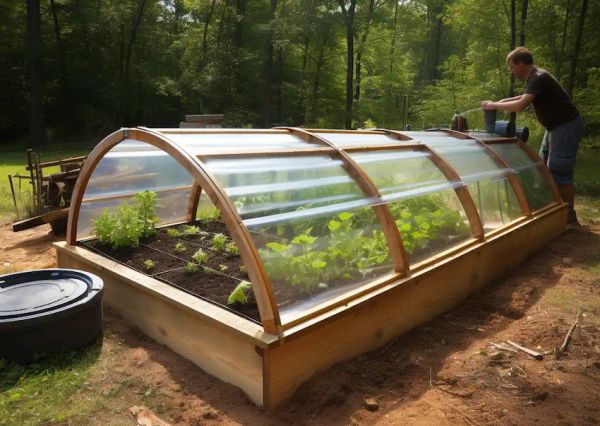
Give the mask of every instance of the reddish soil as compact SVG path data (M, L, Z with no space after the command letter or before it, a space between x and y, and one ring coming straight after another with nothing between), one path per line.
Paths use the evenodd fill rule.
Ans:
M316 425L369 424L454 425L509 425L542 424L575 425L598 424L600 420L600 226L587 226L568 232L497 282L476 294L443 316L392 341L378 350L341 363L317 375L299 389L292 399L271 413L256 408L239 389L211 377L189 362L141 334L110 310L106 310L106 334L101 353L88 381L89 385L77 397L86 399L101 392L108 399L87 419L94 424L136 424L129 410L147 394L146 404L160 419L180 425L229 424L307 424ZM48 245L51 240L45 227L13 235L7 227L0 227L0 268L5 262L19 269L50 266L54 256ZM539 361L525 354L494 349L490 342L500 343L508 339L539 351L551 350L561 344L578 310L582 311L581 321L565 356L557 361L552 354ZM116 398L109 392L124 385L127 391Z

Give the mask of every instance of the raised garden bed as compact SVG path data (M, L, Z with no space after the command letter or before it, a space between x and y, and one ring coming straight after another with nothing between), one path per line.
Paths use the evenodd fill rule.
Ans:
M88 270L104 278L106 302L143 331L212 374L243 389L256 404L272 408L293 394L296 388L316 372L339 361L376 348L405 331L438 315L519 263L565 230L566 210L544 165L516 139L492 139L522 153L518 160L536 177L536 186L526 187L511 166L484 142L456 132L401 133L386 131L337 132L331 138L343 142L352 135L356 143L340 147L326 140L328 133L296 129L258 130L221 130L198 134L171 130L123 129L104 139L89 157L74 190L66 242L56 243L59 266ZM205 194L222 219L196 220L199 209L201 194ZM527 195L540 184L548 191L542 203L532 210ZM466 161L482 160L481 176L465 165L465 153L477 154ZM156 215L141 207L154 199L146 190L156 191ZM436 143L443 148L447 159L427 145ZM137 211L123 202L137 199ZM116 208L121 217L101 212ZM90 240L94 225L98 241ZM456 146L456 156L448 154Z

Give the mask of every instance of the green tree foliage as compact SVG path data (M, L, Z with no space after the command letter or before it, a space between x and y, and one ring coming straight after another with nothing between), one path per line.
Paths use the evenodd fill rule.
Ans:
M53 0L41 2L42 56L41 69L45 135L50 142L102 134L121 126L177 126L186 113L224 113L226 126L259 127L281 125L336 128L370 126L402 128L406 120L416 129L433 125L448 124L454 112L477 108L481 100L508 96L510 81L504 59L511 46L511 1L441 0L144 0L108 1ZM573 85L573 94L592 132L598 132L595 96L600 62L600 41L595 36L594 24L600 19L600 3L581 0L515 0L517 44L522 36L535 55L536 63L554 73L567 88ZM0 3L0 140L12 140L27 134L29 126L29 88L26 9L23 1L7 0ZM519 114L519 123L533 126L533 139L542 132L530 112ZM471 125L481 126L481 113L474 112L468 117ZM516 82L515 91L520 94L522 83ZM350 33L352 53L348 55ZM355 12L350 23L351 6Z

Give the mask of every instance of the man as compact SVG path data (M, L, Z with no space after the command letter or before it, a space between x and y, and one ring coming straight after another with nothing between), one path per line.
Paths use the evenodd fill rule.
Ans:
M483 101L480 106L486 110L498 109L509 112L519 112L531 104L538 120L546 129L540 151L540 155L553 175L562 199L569 204L568 223L577 224L577 218L573 208L575 192L573 179L577 150L583 135L583 122L578 111L561 85L552 75L545 70L534 66L532 53L524 47L518 47L508 54L506 60L511 73L518 79L526 82L524 90L522 95L504 99L496 102L488 101Z

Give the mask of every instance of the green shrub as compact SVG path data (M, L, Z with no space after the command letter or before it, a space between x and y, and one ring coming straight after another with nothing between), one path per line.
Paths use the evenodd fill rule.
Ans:
M124 202L118 206L115 212L111 213L108 209L104 209L97 218L92 220L97 237L101 242L112 245L113 249L128 247L138 247L140 238L150 236L155 233L155 226L159 218L155 212L155 203L156 193L152 191L144 191L135 195L136 204L131 205L127 202Z

